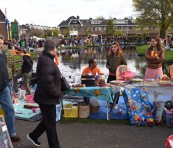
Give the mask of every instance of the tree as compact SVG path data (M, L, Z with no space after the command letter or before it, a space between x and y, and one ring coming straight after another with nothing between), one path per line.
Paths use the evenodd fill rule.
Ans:
M44 36L45 38L50 37L51 37L53 33L51 32L53 31L49 29L45 29L44 32Z
M33 37L31 36L36 36L42 38L44 34L43 30L38 29L34 29L34 28L30 30L30 36Z
M95 18L98 20L104 20L106 19L102 16L99 16Z
M17 20L18 19L14 19L14 23L19 24Z
M114 20L115 19L110 18L107 23L106 30L106 34L110 35L110 36L115 34Z
M116 37L123 36L124 35L122 31L120 30L116 30L114 34L114 35L118 36Z
M167 2L170 1L171 5L172 4L172 0L156 0L158 1L148 0L133 0L133 5L135 9L136 12L138 12L138 16L137 23L141 25L156 26L156 27L158 26L160 30L160 35L163 39L165 37L166 33L166 31L171 23L173 16L171 12L171 9L173 9L173 7Z
M60 35L60 30L59 32L58 28L54 28L56 29L52 29L52 36L54 37L58 37L59 33Z

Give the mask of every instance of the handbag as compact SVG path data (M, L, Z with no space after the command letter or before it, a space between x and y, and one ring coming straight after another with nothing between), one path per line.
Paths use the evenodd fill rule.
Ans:
M70 89L70 85L69 84L64 76L61 76L61 91L66 91Z

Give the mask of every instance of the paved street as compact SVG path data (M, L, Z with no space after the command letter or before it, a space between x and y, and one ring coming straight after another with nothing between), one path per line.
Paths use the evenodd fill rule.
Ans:
M164 144L166 139L169 135L173 134L173 129L165 126L161 127L140 127L128 125L115 125L105 124L97 123L99 124L91 123L58 123L57 125L57 129L60 142L61 146L61 148L164 148ZM16 124L17 134L21 136L22 140L22 141L18 143L14 143L14 148L30 148L34 147L27 139L25 135L33 129L34 129L38 122L31 122L19 120L16 120ZM43 134L39 139L41 143L41 148L48 148L46 134Z

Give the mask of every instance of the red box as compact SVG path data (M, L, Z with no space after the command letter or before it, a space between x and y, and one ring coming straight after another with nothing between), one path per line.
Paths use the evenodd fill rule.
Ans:
M33 99L34 98L34 94L30 94L32 95L27 95L25 96L26 100L26 103L35 103Z

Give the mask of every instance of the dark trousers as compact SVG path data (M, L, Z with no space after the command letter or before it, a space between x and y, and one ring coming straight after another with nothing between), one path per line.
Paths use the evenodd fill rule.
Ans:
M116 80L116 76L109 75L107 81L108 84L110 81ZM119 100L119 95L116 102L117 105Z
M109 75L107 81L108 84L110 81L116 80L116 76Z
M39 104L40 109L42 114L42 120L31 134L34 139L37 139L46 131L49 147L50 148L60 148L59 143L58 136L56 130L56 105L47 105Z

